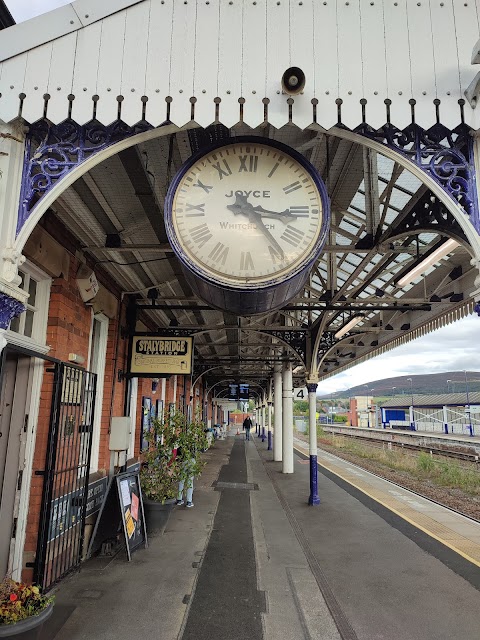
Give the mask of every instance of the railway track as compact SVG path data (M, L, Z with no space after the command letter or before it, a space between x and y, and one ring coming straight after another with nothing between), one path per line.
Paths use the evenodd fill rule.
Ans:
M473 464L480 471L480 460L478 454L455 450L436 447L432 447L418 444L413 444L389 440L387 441L372 437L354 434L331 432L332 437L339 436L339 437L355 439L371 445L377 448L388 449L398 449L415 451L419 452L421 451L429 454L433 457L440 457L461 460Z

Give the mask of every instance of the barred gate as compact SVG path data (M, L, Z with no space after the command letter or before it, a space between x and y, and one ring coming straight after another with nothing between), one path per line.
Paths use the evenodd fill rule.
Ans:
M46 370L54 375L45 466L44 471L35 472L44 477L40 522L34 571L34 581L46 590L80 564L82 558L89 473L97 375L66 363L56 363L54 367Z

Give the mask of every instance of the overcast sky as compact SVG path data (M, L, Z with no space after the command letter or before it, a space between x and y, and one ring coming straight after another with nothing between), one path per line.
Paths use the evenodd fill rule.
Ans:
M68 0L6 0L6 4L16 22L18 23L33 17L69 3ZM103 0L97 0L100 2Z
M475 370L479 368L478 346L480 335L480 318L475 315L423 337L399 348L346 371L323 382L319 386L318 393L327 394L378 379L404 375L435 373L458 370ZM6 4L17 22L23 21L69 3L67 0L7 0Z
M445 372L447 371L478 370L480 366L479 350L480 330L480 317L473 315L418 339L362 364L358 365L319 384L318 394L330 393L375 380L397 376Z

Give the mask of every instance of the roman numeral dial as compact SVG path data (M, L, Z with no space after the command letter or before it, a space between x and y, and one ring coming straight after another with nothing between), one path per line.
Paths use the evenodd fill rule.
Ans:
M166 229L180 258L190 269L195 270L203 277L233 287L254 287L286 279L309 263L318 252L325 235L324 212L326 198L320 187L321 183L313 168L304 160L282 145L277 146L261 139L244 140L239 136L234 142L214 149L193 160L171 187L167 199Z

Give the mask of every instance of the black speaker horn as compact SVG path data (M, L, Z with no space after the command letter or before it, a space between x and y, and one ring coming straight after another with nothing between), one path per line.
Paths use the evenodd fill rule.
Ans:
M282 77L282 88L284 93L291 95L296 95L300 94L303 90L305 86L305 81L306 81L304 72L300 68L296 67L291 67L285 71Z

